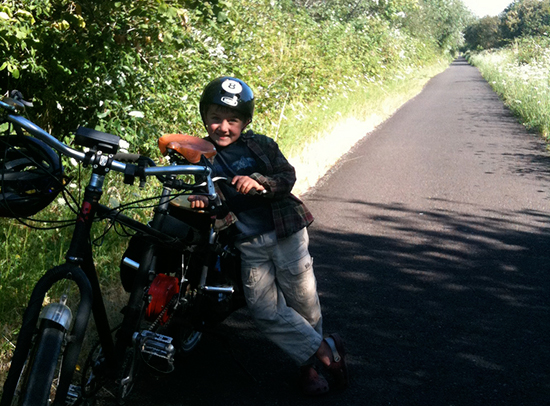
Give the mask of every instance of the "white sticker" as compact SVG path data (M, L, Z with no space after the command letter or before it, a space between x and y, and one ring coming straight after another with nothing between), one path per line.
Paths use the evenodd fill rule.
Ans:
M243 89L241 84L235 80L227 79L222 84L222 89L229 93L233 94L237 94L241 93Z
M235 96L231 97L225 97L225 96L221 98L221 100L222 102L228 105L235 107L238 105L238 97Z

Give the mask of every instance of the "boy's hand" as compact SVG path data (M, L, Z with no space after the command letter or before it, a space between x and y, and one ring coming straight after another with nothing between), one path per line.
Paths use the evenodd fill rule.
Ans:
M190 203L190 207L194 209L203 209L207 207L209 202L207 197L202 195L191 195L187 198Z
M253 179L248 176L237 175L232 179L231 184L234 185L237 192L244 194L249 194L250 190L254 189L259 192L260 192L266 189L263 186Z

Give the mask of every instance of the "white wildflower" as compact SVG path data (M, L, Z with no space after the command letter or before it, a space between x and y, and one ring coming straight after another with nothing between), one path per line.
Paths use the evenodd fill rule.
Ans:
M133 110L135 111L131 111L127 114L130 116L138 118L144 118L144 113L140 111L137 111Z

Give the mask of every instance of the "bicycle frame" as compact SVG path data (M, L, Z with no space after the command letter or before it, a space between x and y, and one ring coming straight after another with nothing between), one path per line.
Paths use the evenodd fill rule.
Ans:
M136 327L130 323L137 318L125 317L130 322L122 326L117 338L116 349L94 262L90 237L92 225L99 211L105 214L110 210L98 203L102 196L105 177L111 170L124 173L129 165L113 160L113 155L104 154L100 146L88 154L73 149L62 143L22 116L7 114L7 121L25 130L65 155L86 163L92 166L92 173L88 184L85 189L84 197L78 213L70 245L65 257L66 263L47 272L40 280L33 291L29 304L24 316L23 323L12 360L12 367L5 384L0 406L11 405L14 392L25 361L32 345L32 337L34 333L44 297L51 286L62 279L73 279L77 284L82 298L68 342L62 364L57 394L53 405L64 404L67 396L90 315L94 317L101 346L106 362L106 370L117 375L123 352L119 348L124 348L128 343ZM172 165L174 166L144 168L141 175L149 176L187 174L205 177L208 194L211 199L217 198L209 167L194 165ZM158 237L168 238L159 229L165 216L169 198L169 189L164 188L159 207L156 213L151 228L138 222L132 223L136 228ZM142 306L135 294L128 304L129 311L138 311ZM135 283L145 286L146 282L143 278L137 278ZM146 269L140 269L139 275L147 275ZM146 255L152 255L152 247ZM1 102L0 108L7 105ZM129 222L134 221L126 217Z

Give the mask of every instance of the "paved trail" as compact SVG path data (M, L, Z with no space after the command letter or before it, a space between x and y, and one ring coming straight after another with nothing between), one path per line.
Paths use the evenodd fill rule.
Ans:
M301 397L294 385L295 372L288 358L264 339L252 325L246 311L238 312L214 333L207 336L200 350L189 361L191 368L141 386L132 404L157 405L409 405L434 406L547 405L550 400L550 157L542 142L519 125L475 69L459 58L443 73L431 80L423 92L357 145L305 200L317 218L309 231L327 332L339 331L347 341L352 384L347 391L312 400Z

